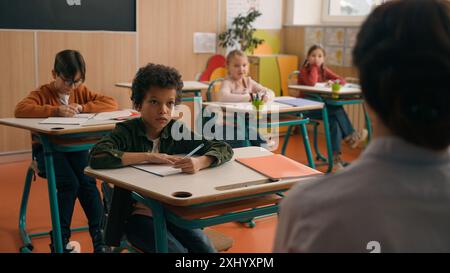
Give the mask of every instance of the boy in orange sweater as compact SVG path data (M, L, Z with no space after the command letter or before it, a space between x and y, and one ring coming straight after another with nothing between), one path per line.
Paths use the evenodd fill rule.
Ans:
M38 88L17 104L15 111L15 116L25 118L42 118L54 116L70 117L83 112L89 113L111 111L117 110L118 104L113 98L92 92L83 84L86 70L84 59L78 51L72 50L65 50L58 53L55 58L54 68L52 71L53 81ZM61 230L64 252L72 252L68 243L71 235L70 226L76 199L78 198L83 209L88 219L89 231L93 242L94 252L106 252L106 246L103 239L100 225L103 213L101 198L94 179L84 174L84 169L88 164L88 151L81 151L77 152L54 152L53 155L60 219ZM37 161L41 176L45 176L45 165L43 148L40 143L33 143L32 147L33 157ZM54 253L53 238L50 248Z

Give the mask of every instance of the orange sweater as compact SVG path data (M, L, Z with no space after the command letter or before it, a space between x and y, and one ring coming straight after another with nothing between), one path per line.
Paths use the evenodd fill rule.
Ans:
M15 117L24 118L40 118L57 116L58 107L61 105L57 91L54 86L54 82L40 86L37 90L33 91L25 98L16 105L15 112ZM95 93L90 90L84 85L82 84L71 93L69 99L69 103L75 103L80 104L83 108L83 112L87 113L104 112L117 110L118 105L114 98Z

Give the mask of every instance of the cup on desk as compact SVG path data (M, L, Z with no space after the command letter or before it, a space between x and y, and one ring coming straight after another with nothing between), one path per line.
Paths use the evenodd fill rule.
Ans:
M339 92L341 88L341 86L339 82L338 81L331 83L332 96L331 94L332 99L338 99L339 97Z
M252 93L250 94L251 98L251 102L255 109L258 111L264 106L264 97L265 95L260 96L258 93Z

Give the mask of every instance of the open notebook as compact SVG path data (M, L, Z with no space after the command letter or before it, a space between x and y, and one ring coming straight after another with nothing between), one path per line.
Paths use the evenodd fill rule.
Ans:
M162 164L138 164L134 165L131 165L131 167L147 172L157 175L162 177L183 172L181 171L183 170L174 168L170 165Z
M321 172L300 163L280 154L272 154L272 155L256 157L242 158L235 159L242 164L274 180L286 178L298 178L315 176L322 175Z
M322 105L322 103L315 101L306 99L298 98L279 98L281 99L276 99L273 101L280 103L296 107L301 106Z
M103 124L116 123L120 120L124 120L129 118L133 118L140 115L136 112L131 110L122 110L118 111L107 112L97 113L86 113L78 114L72 117L50 117L40 122L40 124L60 124L75 125L88 126L99 125Z

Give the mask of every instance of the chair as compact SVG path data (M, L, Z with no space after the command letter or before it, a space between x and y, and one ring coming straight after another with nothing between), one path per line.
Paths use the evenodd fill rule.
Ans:
M27 207L31 186L32 181L36 181L36 175L42 178L47 179L46 173L39 170L36 158L32 154L32 160L28 168L25 180L22 196L19 217L19 231L22 241L24 245L20 248L20 252L30 253L34 248L30 238L45 236L49 235L49 232L45 232L33 233L29 234L26 230L26 219ZM94 138L81 139L83 138L76 138L70 143L60 144L55 140L54 148L63 152L87 150L95 143ZM87 226L84 227L72 228L71 229L72 232L89 230ZM40 141L37 135L32 134L32 143L39 143ZM103 135L96 134L96 140ZM69 145L74 145L77 147L72 147Z
M212 56L208 59L206 67L204 71L200 73L198 77L198 81L210 81L211 79L211 75L215 69L222 67L224 68L226 65L226 61L225 57L219 54L217 54Z
M220 89L221 84L224 80L224 78L217 78L215 79L214 79L210 82L206 93L207 101L209 102L218 100L217 95L217 94Z

